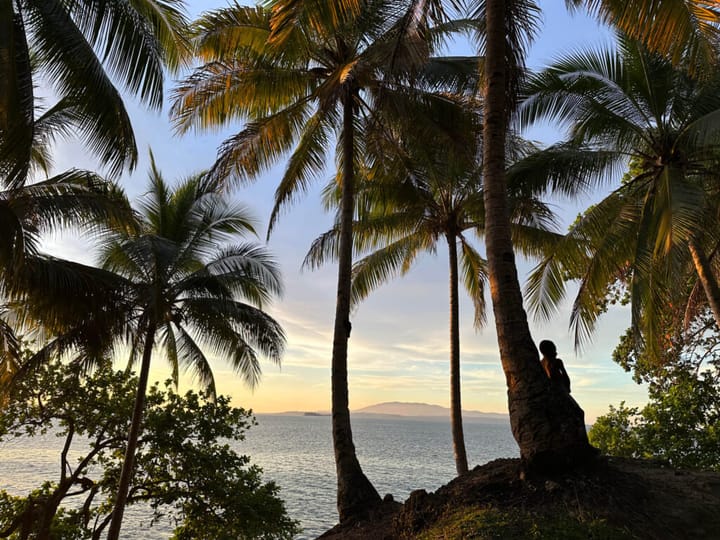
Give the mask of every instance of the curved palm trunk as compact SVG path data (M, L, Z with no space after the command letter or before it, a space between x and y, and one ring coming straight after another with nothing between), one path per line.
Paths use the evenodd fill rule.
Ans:
M354 212L354 119L353 90L348 88L344 101L342 155L343 164L338 275L336 310L333 341L331 386L332 390L332 428L337 477L337 507L341 523L361 515L369 508L380 502L379 494L364 474L357 459L352 437L349 408L347 365L348 340L350 332L350 320L349 322L353 242L352 235L352 224Z
M715 276L712 271L710 264L701 246L697 243L695 239L691 239L688 244L689 248L697 274L705 292L708 303L711 309L718 327L720 327L720 289Z
M460 354L459 321L458 261L457 244L455 234L447 234L447 239L449 251L449 277L450 299L450 376L451 398L451 424L454 454L457 473L461 475L468 472L468 465L464 437L462 416L461 399Z
M122 468L117 494L107 538L109 540L118 540L120 533L124 511L126 505L130 483L133 475L134 461L144 410L147 384L156 328L155 323L150 323L147 330L138 385L125 456Z
M505 178L505 149L507 113L506 82L508 75L505 59L506 15L507 5L505 0L487 0L486 5L486 57L483 93L484 107L483 145L484 149L484 171L485 233L492 301L501 360L507 383L509 408L512 432L520 448L522 460L529 468L540 470L550 468L560 469L585 460L594 453L587 440L583 411L567 393L551 384L541 369L537 350L530 333L517 274L511 237Z

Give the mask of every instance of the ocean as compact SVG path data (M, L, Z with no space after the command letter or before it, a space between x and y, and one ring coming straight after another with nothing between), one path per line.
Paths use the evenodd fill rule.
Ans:
M258 424L249 430L245 441L238 444L236 450L251 457L251 462L263 468L265 480L274 480L281 488L280 494L291 517L300 521L303 529L297 540L315 538L336 523L335 496L335 469L332 446L330 416L257 415ZM359 460L364 471L381 495L391 493L397 501L405 500L414 489L433 491L453 478L455 471L449 420L441 418L357 417L352 420L354 439ZM58 477L60 439L48 435L30 440L9 440L0 442L0 488L14 494L23 494L40 485L43 480ZM502 457L517 457L518 451L508 424L469 419L464 424L468 459L471 467ZM171 530L170 524L160 523L148 529L149 515L144 508L132 507L126 511L122 537L130 539L167 540Z

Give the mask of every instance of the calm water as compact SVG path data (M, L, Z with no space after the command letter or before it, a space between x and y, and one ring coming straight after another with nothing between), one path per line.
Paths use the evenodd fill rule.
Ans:
M297 539L312 539L335 524L335 474L329 417L307 417L258 415L259 425L250 429L246 440L238 446L237 451L251 455L252 462L264 468L266 480L274 480L281 488L280 496L285 500L289 514L301 521L304 531ZM435 490L455 476L449 422L442 420L354 418L353 433L360 462L365 472L381 494L392 493L396 500L403 500L415 489ZM41 439L36 438L31 446L16 440L0 441L0 488L21 495L38 486L45 479L58 477L58 453L61 440L49 435ZM509 425L484 423L470 420L465 423L466 446L471 467L499 457L513 457L517 455L517 447L510 433ZM152 540L168 539L170 524L158 524L148 530L148 514L140 508L128 508L123 537Z

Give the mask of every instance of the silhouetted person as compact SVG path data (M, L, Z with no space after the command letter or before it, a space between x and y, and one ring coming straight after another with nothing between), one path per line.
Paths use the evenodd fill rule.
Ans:
M563 363L561 359L557 357L557 352L555 344L551 341L547 340L542 340L539 345L539 349L543 356L540 362L546 374L550 380L560 384L570 394L570 380Z

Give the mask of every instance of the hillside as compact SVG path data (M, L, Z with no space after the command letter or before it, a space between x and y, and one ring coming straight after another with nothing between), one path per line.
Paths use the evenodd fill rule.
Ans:
M352 411L352 415L389 415L405 417L426 417L449 418L450 414L450 408L424 403L398 402L384 402ZM508 414L490 413L475 411L469 411L463 410L463 419L479 419L496 422L508 422Z
M384 402L351 411L352 416L366 417L391 416L409 418L425 418L450 419L450 408L424 403L402 402ZM469 410L463 410L463 420L477 420L494 423L509 423L509 416L505 413L491 413ZM296 411L276 413L264 413L273 415L292 416L331 416L329 411Z
M556 477L521 478L519 460L497 460L481 466L432 493L421 490L414 492L404 504L387 501L364 521L338 526L321 536L322 540L411 540L509 539L583 540L588 539L619 540L714 540L720 538L720 473L678 470L656 462L603 458L592 468Z

